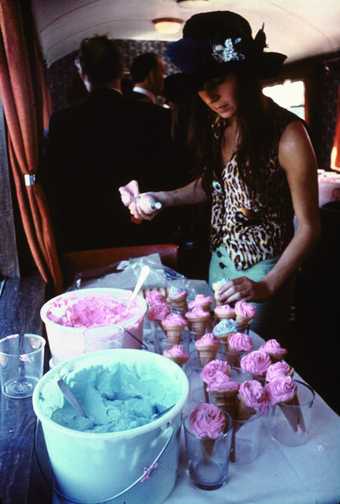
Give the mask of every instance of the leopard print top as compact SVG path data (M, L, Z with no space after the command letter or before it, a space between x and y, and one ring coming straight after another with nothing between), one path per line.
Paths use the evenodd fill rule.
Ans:
M213 251L222 244L226 247L227 251L237 270L245 270L263 260L271 259L281 254L292 236L293 232L293 211L289 188L285 173L279 164L278 153L279 140L284 129L290 122L298 120L297 116L273 103L272 104L273 113L272 117L275 134L273 143L270 147L270 154L264 162L262 174L263 182L261 192L257 191L249 186L241 177L236 153L223 169L221 181L212 180L211 197L212 201L210 243Z

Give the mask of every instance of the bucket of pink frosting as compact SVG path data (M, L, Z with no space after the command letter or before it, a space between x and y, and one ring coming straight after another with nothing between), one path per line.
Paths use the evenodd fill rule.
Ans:
M140 348L143 337L143 322L147 307L145 300L141 297L135 298L131 304L128 303L131 293L127 290L111 288L90 288L70 291L51 299L42 306L40 313L41 318L45 325L50 349L54 365L71 358L90 352L107 349L118 348Z
M33 398L33 409L40 421L53 474L56 502L85 504L102 502L118 504L161 504L168 496L175 485L179 461L181 416L188 394L188 380L182 369L175 363L155 353L133 349L115 349L85 354L57 365L43 376L37 384ZM77 410L62 392L59 384L61 377L81 406L82 411Z

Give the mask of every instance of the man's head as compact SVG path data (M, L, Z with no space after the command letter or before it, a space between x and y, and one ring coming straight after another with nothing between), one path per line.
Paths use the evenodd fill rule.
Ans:
M106 36L96 36L82 40L78 56L75 62L81 77L88 90L98 87L115 87L120 88L120 85L123 72L123 58L115 42Z
M153 53L144 53L134 59L133 63L130 70L131 76L133 81L140 86L150 91L156 95L162 94L164 85L164 65L160 57Z

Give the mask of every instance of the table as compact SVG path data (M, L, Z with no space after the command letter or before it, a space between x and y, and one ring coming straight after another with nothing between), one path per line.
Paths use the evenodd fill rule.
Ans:
M168 498L165 504L206 504L208 500L213 504L299 504L338 504L340 500L340 419L325 403L317 393L313 415L312 437L308 443L300 447L283 447L269 437L267 432L265 449L257 460L245 466L231 466L229 482L223 488L210 492L203 491L192 486L187 476L183 460L180 466L178 481L174 490ZM52 497L51 478L42 436L38 429L36 449L45 476L43 476L33 453L35 421L30 399L20 400L7 399L2 396L0 400L1 413L0 464L0 494L1 504L50 504Z

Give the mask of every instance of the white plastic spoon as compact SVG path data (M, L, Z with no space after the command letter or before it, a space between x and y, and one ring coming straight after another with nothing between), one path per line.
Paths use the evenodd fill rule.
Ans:
M127 305L127 309L128 309L133 301L136 297L140 291L144 283L150 272L150 267L146 265L144 265L141 270L134 289L128 301Z

